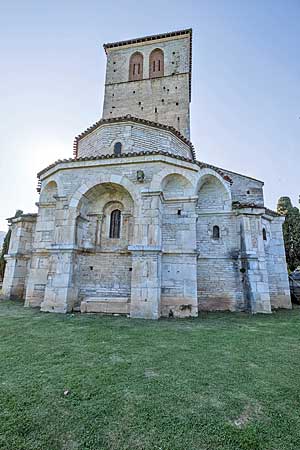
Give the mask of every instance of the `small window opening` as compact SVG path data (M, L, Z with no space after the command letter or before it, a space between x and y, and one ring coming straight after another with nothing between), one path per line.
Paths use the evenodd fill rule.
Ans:
M110 219L110 224L109 237L112 238L120 238L120 234L121 216L121 211L117 209L112 211Z
M213 239L219 239L220 237L220 230L219 226L215 225L213 228Z
M116 142L114 145L114 154L116 155L120 155L122 150L122 144L120 142Z
M247 194L250 194L250 190L247 190Z
M134 94L137 92L134 90L133 93Z
M161 100L163 104L164 100L164 99Z
M180 103L176 102L176 106L180 105L178 104Z
M139 107L141 104L141 102L138 102Z
M93 270L93 266L90 266L90 270L92 271Z
M155 107L155 113L157 113L157 107Z
M267 235L266 230L264 227L262 230L263 237L263 241L264 239L266 242L267 238Z
M181 216L182 212L181 209L178 209L177 211L177 215L180 216Z

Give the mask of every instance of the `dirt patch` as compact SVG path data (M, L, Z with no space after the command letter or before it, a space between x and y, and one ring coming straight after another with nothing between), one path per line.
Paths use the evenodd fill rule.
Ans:
M261 408L260 406L256 404L257 405L247 405L244 409L240 416L231 421L231 424L238 428L244 428L247 424L253 420L257 419L260 415L261 413Z

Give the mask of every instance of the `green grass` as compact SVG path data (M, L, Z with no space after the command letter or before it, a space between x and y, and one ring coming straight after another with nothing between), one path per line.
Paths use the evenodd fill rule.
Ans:
M47 314L25 308L18 302L0 302L0 449L11 450L103 450L275 450L300 449L300 309L276 312L272 315L252 316L246 314L204 313L197 319L149 321L134 320L121 317L106 317L94 315L63 315Z

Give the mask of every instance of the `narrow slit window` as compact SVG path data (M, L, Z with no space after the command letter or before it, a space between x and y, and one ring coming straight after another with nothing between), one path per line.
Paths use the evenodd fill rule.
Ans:
M267 238L267 235L266 230L264 227L262 230L263 237L263 241L264 239L266 242Z
M115 210L113 210L110 217L110 224L109 237L117 239L120 238L121 218L121 211L117 209Z
M220 230L219 226L215 225L213 228L213 239L219 239L220 237Z

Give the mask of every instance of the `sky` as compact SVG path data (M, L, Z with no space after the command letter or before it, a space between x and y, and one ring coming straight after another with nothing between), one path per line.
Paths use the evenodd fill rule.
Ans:
M37 192L37 172L58 159L72 157L73 137L101 118L102 110L106 58L102 47L104 43L193 27L193 55L191 121L191 139L195 147L197 159L265 181L265 204L275 210L279 196L289 196L297 207L300 187L300 0L153 0L149 1L59 0L0 0L0 230L7 230L6 218L14 215L16 208L27 212L36 212Z

